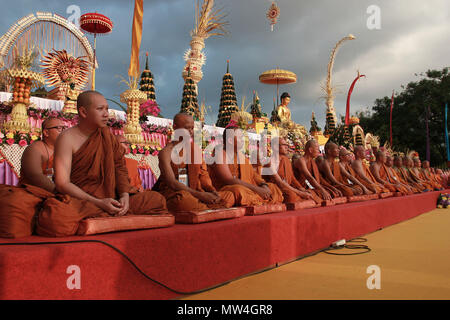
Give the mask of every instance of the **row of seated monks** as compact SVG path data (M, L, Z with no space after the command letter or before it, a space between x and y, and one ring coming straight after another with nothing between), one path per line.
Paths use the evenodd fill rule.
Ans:
M386 157L380 150L376 155L376 161L369 166L364 161L365 155L363 147L356 147L354 151L355 159L351 159L351 153L333 143L326 143L324 156L320 155L318 143L314 140L307 141L303 156L295 155L290 160L288 145L284 139L279 138L279 166L271 175L260 175L261 169L252 165L249 160L237 147L240 137L238 128L231 126L224 131L223 142L234 142L234 150L228 152L222 149L224 162L207 165L202 155L197 162L176 150L180 141L170 141L159 154L160 177L152 190L143 190L137 171L137 162L125 157L127 140L122 136L114 136L107 126L109 112L106 99L97 91L85 91L79 95L77 102L79 121L77 125L66 130L63 122L55 118L46 119L42 126L42 140L34 143L25 150L22 159L20 187L0 185L0 207L19 209L28 212L35 212L32 231L42 236L67 236L76 234L80 221L87 218L132 215L160 215L185 211L201 211L213 209L311 201L319 205L337 198L393 192L405 195L427 191L443 189L443 183L438 175L429 168L429 163L424 161L423 169L418 159ZM184 129L193 137L194 121L190 115L181 113L174 116L173 129ZM18 237L29 235L23 230L14 230L15 226L2 225L1 215L8 215L8 210L4 210L0 215L0 236ZM191 157L202 153L201 149L191 140ZM172 158L175 151L182 160L175 163Z

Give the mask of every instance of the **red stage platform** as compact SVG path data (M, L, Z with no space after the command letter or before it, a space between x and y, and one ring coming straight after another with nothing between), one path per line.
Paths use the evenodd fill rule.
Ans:
M81 240L100 240L115 246L128 256L148 276L178 291L193 291L216 285L259 270L326 248L333 242L340 239L351 239L416 216L434 209L439 192L431 192L423 194L344 204L334 206L282 212L256 216L245 216L240 218L193 225L178 225L168 228L113 233L93 236L62 238L47 238L34 236L20 239L0 239L0 243ZM143 277L125 258L112 248L100 243L71 243L16 246L0 246L0 299L169 299L181 296ZM81 289L69 289L67 284L73 265L79 266Z

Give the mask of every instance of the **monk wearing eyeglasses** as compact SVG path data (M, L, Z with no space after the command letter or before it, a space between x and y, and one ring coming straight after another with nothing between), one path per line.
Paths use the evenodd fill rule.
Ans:
M42 124L42 140L33 142L31 145L27 146L22 156L21 163L19 186L0 185L0 237L17 238L28 236L32 234L35 226L35 220L36 214L39 210L41 205L46 198L54 196L55 189L55 185L53 181L53 156L55 143L60 133L65 129L65 125L63 121L57 118L52 117L45 120Z
M59 135L66 127L63 121L57 118L51 117L53 118L47 118L42 124L42 141L36 141L25 149L21 161L20 184L28 184L36 186L51 192L55 192L55 185L53 181L53 162L54 146Z

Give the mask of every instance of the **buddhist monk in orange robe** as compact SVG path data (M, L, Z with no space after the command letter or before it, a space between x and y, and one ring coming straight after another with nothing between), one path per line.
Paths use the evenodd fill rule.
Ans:
M406 171L411 180L412 181L418 185L422 186L423 190L421 191L426 192L433 190L431 185L427 183L420 178L416 168L415 167L413 159L409 157L407 157L406 162Z
M234 206L235 202L234 194L229 191L217 191L213 185L208 173L207 168L202 155L202 150L193 142L189 142L191 160L187 161L187 156L181 150L179 154L181 161L177 165L172 158L172 154L176 152L174 148L183 141L181 140L169 142L159 154L159 165L161 174L153 189L162 193L166 197L168 209L172 212L187 211L201 211L211 209L228 208ZM194 121L191 115L182 113L178 113L174 118L173 125L174 130L186 130L190 139L193 135ZM195 156L196 152L198 156L196 160Z
M385 171L383 170L380 171L381 177L386 177L385 179L394 184L398 185L403 188L405 189L401 191L404 194L412 194L416 192L415 189L402 179L394 168L393 166L394 162L393 158L390 156L386 156Z
M45 119L42 125L42 140L34 142L26 148L22 156L20 178L18 186L0 185L0 237L16 238L28 236L33 233L35 226L35 216L39 209L41 204L49 197L53 196L55 190L55 186L53 182L53 155L54 145L58 136L65 128L64 122L57 118L51 118Z
M312 139L305 144L304 153L302 157L297 158L293 160L294 173L297 179L301 184L304 187L323 200L332 200L332 198L341 197L343 196L342 192L337 189L321 178L319 170L315 159L320 155L319 146L316 140Z
M408 191L393 178L388 170L385 165L386 161L386 156L384 152L380 150L378 150L375 155L377 160L371 164L370 169L371 172L376 181L381 184L391 192L400 192L404 195L408 194Z
M419 169L420 174L420 178L433 186L434 190L438 191L443 189L443 188L442 184L438 181L435 174L431 172L429 161L425 160L422 164L422 167L423 168Z
M421 166L421 162L420 158L416 157L413 160L413 165L410 169L411 174L414 176L414 179L418 179L419 182L423 185L429 190L434 190L434 186L433 183L427 181L422 177L421 173L422 169Z
M223 147L218 152L222 152L221 163L214 163L208 166L208 170L213 184L217 190L224 191L230 191L234 194L236 202L235 206L256 206L266 204L278 204L283 202L283 197L282 192L275 184L265 181L253 167L248 158L243 154L238 146L243 140L243 136L241 130L234 126L230 126L224 130L223 137Z
M378 194L386 192L389 192L389 189L385 188L382 184L378 183L367 165L363 160L365 159L365 152L363 146L356 146L354 150L355 159L352 163L352 167L355 173L358 180L363 184L370 190Z
M431 168L432 169L435 176L438 182L443 188L443 189L447 189L448 186L447 185L448 178L447 177L447 173L445 172L441 169L437 169Z
M325 180L330 184L341 191L345 197L349 197L363 194L363 189L358 185L353 184L349 184L347 180L345 180L345 174L346 173L342 174L342 168L337 160L339 156L339 146L332 142L327 142L325 146L325 158L318 157L318 167L322 177Z
M21 170L19 184L28 184L36 186L51 192L55 192L55 186L53 182L53 160L54 146L59 135L66 127L63 121L57 118L48 118L42 122L42 140L34 142L26 148L22 156L21 163Z
M314 200L313 195L305 189L303 187L297 180L294 175L291 162L287 155L288 155L288 148L289 146L284 138L279 138L279 163L278 170L271 175L267 175L263 176L266 180L266 181L275 183L280 189L283 193L284 203L288 203L301 202L305 200ZM315 203L321 203L321 199L319 197Z
M138 161L134 159L125 157L125 161L128 173L130 185L138 191L140 192L144 190L138 169ZM123 135L117 135L116 137L124 153L128 152L128 143L126 139Z
M365 195L373 194L374 193L367 188L356 178L356 174L351 166L352 157L352 153L345 148L341 148L339 152L339 164L341 171L342 183L345 183L345 180L350 185L360 188Z
M398 156L394 158L394 169L401 182L404 184L407 184L411 188L414 193L419 193L426 189L426 188L412 180L406 167L407 162L407 157L402 157Z
M55 154L54 161L56 190L62 195L58 198L46 200L37 220L37 233L46 236L66 236L76 234L79 222L84 218L93 217L120 216L127 214L168 214L165 198L160 194L153 191L146 191L133 194L130 184L124 158L124 153L116 139L112 134L107 126L108 116L108 105L106 99L97 91L85 91L78 96L77 105L79 120L77 125L65 131L59 136L55 146Z

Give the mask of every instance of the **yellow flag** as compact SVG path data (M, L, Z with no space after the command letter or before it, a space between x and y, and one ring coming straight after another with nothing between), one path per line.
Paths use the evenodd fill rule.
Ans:
M129 76L138 77L140 69L139 66L139 53L142 35L143 17L143 0L135 0L134 13L132 28L132 40L131 51L130 64L128 72Z

